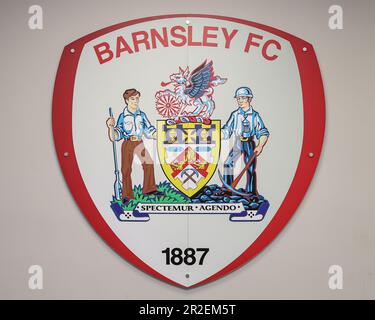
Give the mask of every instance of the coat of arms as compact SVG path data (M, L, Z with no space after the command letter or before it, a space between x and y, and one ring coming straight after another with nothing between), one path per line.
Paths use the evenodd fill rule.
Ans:
M135 89L128 89L123 93L124 101L126 106L116 122L112 115L107 121L108 133L114 147L115 176L114 191L111 207L120 221L148 221L150 214L161 212L141 210L143 204L150 203L174 203L182 205L189 203L200 204L215 204L217 208L210 213L227 212L231 221L262 221L269 206L268 201L258 193L256 182L256 158L261 152L269 137L269 132L260 116L251 105L253 94L249 87L239 87L234 94L237 105L225 125L221 128L221 120L211 120L215 107L213 86L224 85L227 79L214 74L213 61L206 60L190 74L188 65L185 69L179 68L179 72L170 74L170 82L160 82L163 87L171 85L174 89L158 90L155 95L156 111L166 120L158 120L156 128L151 124L139 104L141 93ZM230 138L233 134L234 144L230 151L224 164L224 175L218 171L222 185L207 185L217 168L221 147L221 140ZM156 138L159 162L168 181L162 181L156 186L153 161L143 143L143 138ZM134 155L141 160L144 175L143 186L132 186L131 170ZM121 157L122 186L119 177L115 141L122 141ZM245 161L245 166L237 177L234 177L234 167L241 155ZM246 172L246 188L241 190L235 188L243 177ZM226 203L232 204L232 209L223 209ZM142 187L142 193L137 195ZM183 210L174 212L178 214Z

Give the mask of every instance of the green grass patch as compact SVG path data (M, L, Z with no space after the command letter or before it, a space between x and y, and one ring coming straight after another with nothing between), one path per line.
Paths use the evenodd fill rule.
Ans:
M141 185L135 186L133 190L134 194L134 199L132 199L124 206L121 201L117 200L113 200L112 202L121 205L124 211L132 211L136 207L138 203L189 203L191 202L190 198L186 196L182 193L176 189L168 182L164 181L165 182L160 182L157 186L157 190L164 193L164 196L146 195L143 194Z

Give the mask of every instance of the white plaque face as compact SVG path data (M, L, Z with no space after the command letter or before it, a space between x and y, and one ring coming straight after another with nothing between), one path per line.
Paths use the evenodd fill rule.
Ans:
M278 234L297 208L312 178L318 161L323 140L325 115L324 97L319 68L311 45L287 33L262 25L232 18L203 15L171 15L136 20L109 27L86 36L65 47L56 79L53 106L53 128L57 153L67 182L79 206L91 224L110 246L126 259L148 273L170 283L184 287L192 287L215 279L242 265L260 251Z

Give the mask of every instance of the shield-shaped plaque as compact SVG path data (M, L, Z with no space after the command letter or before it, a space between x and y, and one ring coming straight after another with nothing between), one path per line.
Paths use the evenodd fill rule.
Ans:
M96 231L120 255L147 273L178 286L189 288L217 279L245 263L270 243L283 228L296 210L306 191L315 172L323 142L325 119L324 93L318 64L312 45L283 31L260 24L235 18L198 14L176 14L139 19L114 25L87 35L67 45L63 51L56 78L53 101L53 131L58 158L69 188L83 213Z

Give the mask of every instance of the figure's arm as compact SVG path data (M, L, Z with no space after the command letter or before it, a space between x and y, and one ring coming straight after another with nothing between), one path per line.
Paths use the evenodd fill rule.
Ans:
M112 117L111 117L106 120L106 124L108 129L108 136L111 142L115 141L116 139L116 135L114 127L115 125L115 119Z
M156 139L156 128L152 125L151 124L146 115L143 111L142 113L142 117L144 126L144 133L147 138L152 139Z
M254 148L254 152L257 156L260 155L263 150L263 148L267 142L268 140L268 136L264 135L259 138L257 146Z
M124 117L123 113L121 113L118 119L116 127L114 126L115 122L115 119L112 117L108 118L106 122L108 129L108 134L110 141L117 141L121 140L122 136L123 125Z
M270 135L268 130L265 126L263 121L259 115L258 113L256 119L255 134L257 138L258 142L258 143L254 150L254 152L257 156L261 154L262 151L268 140L269 135Z
M233 133L234 129L235 121L234 117L235 119L234 113L232 113L226 124L221 128L221 138L225 140L230 138Z

